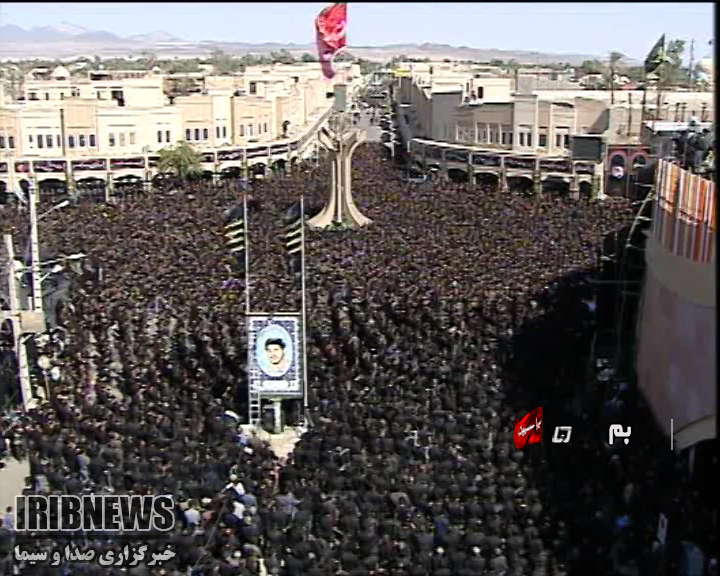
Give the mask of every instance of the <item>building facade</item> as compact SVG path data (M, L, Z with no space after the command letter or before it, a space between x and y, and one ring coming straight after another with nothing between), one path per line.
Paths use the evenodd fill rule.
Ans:
M25 80L22 100L0 106L0 181L5 188L11 187L16 175L31 174L43 180L58 173L48 166L65 166L63 181L77 180L73 166L106 166L100 172L113 172L123 159L134 159L130 164L151 171L152 159L158 151L181 141L188 141L208 158L213 158L208 171L216 172L234 164L236 157L250 163L267 165L276 160L288 161L304 150L290 148L308 144L308 136L328 117L333 101L327 97L333 86L321 77L317 63L249 68L241 76L205 76L200 93L170 98L165 94L166 78L160 74L91 74L85 78L72 78L62 66L46 78ZM340 70L339 81L360 82L359 70L348 67Z

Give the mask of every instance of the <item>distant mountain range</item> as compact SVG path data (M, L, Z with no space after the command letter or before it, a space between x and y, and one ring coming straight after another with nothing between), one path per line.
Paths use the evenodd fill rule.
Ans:
M239 42L187 41L163 31L124 37L105 31L95 31L65 22L58 25L26 29L10 24L0 25L0 53L3 59L36 58L67 58L79 56L93 56L110 57L137 56L145 52L152 52L159 57L191 57L207 55L216 48L237 56L253 53L261 54L284 49L296 55L306 52L315 53L315 46L272 42L257 44ZM543 64L566 62L572 65L580 65L583 61L598 58L594 54L552 54L521 51L458 47L442 44L398 44L374 47L370 46L352 46L347 49L355 56L373 60L386 60L399 55L417 58L439 58L462 59L482 61L514 59L521 63L532 64L536 62ZM637 62L627 61L631 65Z

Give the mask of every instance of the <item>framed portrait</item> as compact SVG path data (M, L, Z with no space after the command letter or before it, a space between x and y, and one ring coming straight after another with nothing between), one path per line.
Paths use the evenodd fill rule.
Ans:
M303 393L302 373L301 335L300 316L285 314L277 316L252 314L248 319L248 353L249 385L259 391L263 397L301 397Z

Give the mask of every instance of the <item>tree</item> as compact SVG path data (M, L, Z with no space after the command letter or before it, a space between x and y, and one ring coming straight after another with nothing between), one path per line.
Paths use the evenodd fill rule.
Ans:
M338 55L334 60L338 62L351 62L355 63L356 59L351 53L344 51L339 54Z
M157 171L161 173L172 173L182 180L186 180L202 173L202 166L203 156L192 145L185 141L180 141L176 145L166 148L161 149L158 153Z
M238 70L240 63L233 56L229 55L218 49L214 49L211 53L210 62L213 67L213 73L217 75L229 75L234 73Z
M310 53L304 53L301 58L301 61L305 63L317 62L318 60L315 55L314 55Z
M668 86L679 84L682 67L682 63L685 44L685 40L671 40L666 47L666 63L662 66L660 74L663 85Z

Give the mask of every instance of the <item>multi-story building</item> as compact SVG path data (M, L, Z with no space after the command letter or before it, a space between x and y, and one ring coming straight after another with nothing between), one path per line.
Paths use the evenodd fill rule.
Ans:
M426 63L421 65L409 63L411 74L398 78L398 100L403 109L402 119L408 126L407 135L436 141L479 146L485 148L554 156L567 154L571 135L592 134L604 136L608 144L640 138L643 119L643 99L646 119L653 115L657 106L657 92L616 91L614 104L610 105L610 91L558 90L515 91L514 78L475 73L470 66ZM714 112L712 92L669 92L661 94L660 117L668 119L696 116L703 121L712 119Z
M98 158L147 156L183 140L190 142L203 152L211 155L223 148L258 147L266 152L255 154L256 162L268 162L269 146L290 150L290 141L300 139L329 112L332 102L328 97L333 85L322 78L317 64L298 64L248 68L243 74L232 76L204 76L200 93L184 96L168 97L165 92L166 76L152 72L92 73L83 78L74 78L62 65L48 74L32 75L25 80L22 100L0 105L0 156L13 157L14 167L5 162L0 167L0 181L8 179L16 165L21 172L29 161L32 172L33 163L40 160L57 161ZM340 70L339 81L355 83L362 79L356 65Z

